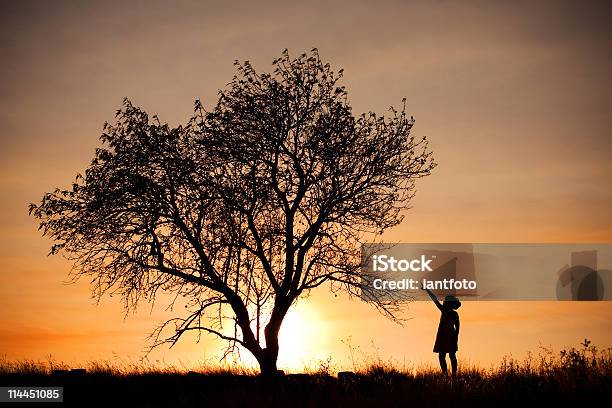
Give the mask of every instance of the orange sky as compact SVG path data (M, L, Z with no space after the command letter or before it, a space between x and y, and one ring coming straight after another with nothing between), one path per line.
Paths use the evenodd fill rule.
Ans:
M27 205L56 186L66 186L91 160L103 123L112 119L124 96L175 125L189 116L196 97L211 107L218 91L232 78L234 59L250 59L257 69L265 70L285 46L295 55L316 46L335 68L345 67L345 84L355 111L373 110L380 113L406 96L408 112L416 118L415 134L428 136L439 167L418 185L419 191L403 224L386 234L388 240L411 242L612 242L612 114L612 60L611 7L591 2L588 7L576 2L501 3L493 2L352 2L308 4L283 2L137 3L64 4L39 2L2 3L0 11L0 255L0 353L10 358L43 358L47 355L76 363L94 358L136 359L142 355L146 336L165 315L162 307L124 319L119 304L107 297L98 308L88 296L87 282L65 286L69 264L60 258L46 256L50 243L36 231L36 222L27 216ZM350 369L349 349L340 340L349 338L365 357L379 354L401 365L436 361L431 350L439 312L429 303L412 303L405 313L410 319L403 328L391 323L360 302L331 297L321 288L288 318L294 335L286 335L279 364L295 368L332 355L339 366ZM588 337L601 346L612 346L612 303L466 302L461 310L460 357L487 365L509 352L519 356L541 344L562 347ZM153 353L152 358L171 362L218 361L219 344L210 339L201 344L185 343L172 350Z

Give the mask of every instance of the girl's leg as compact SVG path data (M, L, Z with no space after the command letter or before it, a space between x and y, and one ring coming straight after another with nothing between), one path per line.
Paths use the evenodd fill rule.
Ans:
M453 377L455 377L457 372L457 362L456 353L454 352L448 354L451 362L452 376Z
M440 352L439 355L439 361L442 372L443 372L446 376L447 372L446 353Z

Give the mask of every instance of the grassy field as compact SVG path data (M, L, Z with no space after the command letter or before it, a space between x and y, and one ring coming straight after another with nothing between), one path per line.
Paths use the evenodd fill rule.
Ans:
M69 371L67 367L57 363L25 361L13 362L6 360L0 362L0 386L64 386L64 405L79 406L130 406L134 407L287 406L291 407L346 406L500 406L531 405L535 404L568 406L607 400L612 396L612 349L599 349L586 340L579 347L555 352L545 348L523 360L506 357L495 368L461 367L458 378L451 381L432 368L401 370L381 361L361 365L354 373L338 373L333 371L330 364L324 363L317 369L305 374L289 374L272 378L263 378L250 371L239 368L221 369L205 369L187 372L171 367L160 368L144 365L115 366L109 363L90 363L85 371Z

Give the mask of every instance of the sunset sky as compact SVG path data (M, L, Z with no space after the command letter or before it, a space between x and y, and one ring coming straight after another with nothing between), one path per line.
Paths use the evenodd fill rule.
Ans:
M344 68L344 80L354 111L383 113L406 97L408 114L415 117L414 135L427 135L438 166L431 176L417 182L418 193L402 224L384 234L390 242L612 242L612 12L607 2L410 2L406 1L264 2L99 2L1 2L0 16L0 357L42 359L49 357L77 364L94 359L138 360L147 346L146 336L169 313L162 303L125 318L116 298L106 298L96 307L85 281L66 285L70 264L59 257L46 257L51 243L38 232L36 221L27 215L28 202L37 202L44 192L67 185L91 162L104 121L111 121L124 96L174 126L187 120L198 97L207 108L215 104L217 91L233 78L233 60L250 60L258 71L270 70L272 60L286 47L293 56L317 47L322 58L337 69ZM322 287L291 311L281 336L280 366L296 370L331 356L338 368L351 369L348 343L359 349L356 358L379 358L403 365L437 363L432 350L439 313L431 303L414 302L406 307L404 327L391 323L365 303L331 295ZM543 345L558 349L576 344L586 337L601 347L612 347L612 302L516 302L465 302L460 311L462 322L458 357L487 366L509 353L521 357ZM223 344L208 337L198 345L188 341L171 350L158 349L150 359L190 366L199 362L218 363Z

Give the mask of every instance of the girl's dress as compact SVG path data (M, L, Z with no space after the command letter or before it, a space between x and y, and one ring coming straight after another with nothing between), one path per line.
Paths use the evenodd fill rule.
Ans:
M455 310L443 308L439 324L436 338L433 350L436 353L453 353L458 350L457 337L455 329L455 325L459 319L458 313Z

